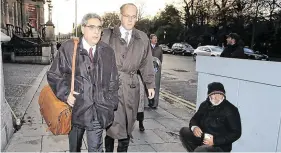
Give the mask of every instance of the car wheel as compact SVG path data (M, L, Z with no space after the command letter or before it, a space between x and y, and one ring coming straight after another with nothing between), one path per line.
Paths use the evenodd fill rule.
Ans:
M193 54L193 60L196 61L197 54Z
M183 51L182 56L185 56L185 53Z
M172 54L175 55L175 52L173 50Z

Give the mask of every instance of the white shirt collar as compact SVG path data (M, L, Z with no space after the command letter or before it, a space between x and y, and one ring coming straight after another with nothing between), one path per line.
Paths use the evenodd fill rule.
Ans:
M120 27L119 27L121 35L125 35L126 31L127 33L128 31L130 36L132 34L132 30L126 30L121 24Z
M96 49L96 45L92 46L90 46L87 42L83 36L82 40L83 48L87 50L88 54L91 47L92 49L93 47L93 51L97 50Z

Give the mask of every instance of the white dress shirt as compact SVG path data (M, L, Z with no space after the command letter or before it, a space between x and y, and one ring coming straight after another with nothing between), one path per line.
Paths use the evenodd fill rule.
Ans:
M128 42L126 43L129 43L132 35L132 30L126 30L122 25L118 28L120 29L121 37L121 38L125 39L126 33L127 32L129 32L128 38Z
M156 45L155 44L151 44L152 48L154 49Z
M93 48L92 53L94 57L94 54L96 50L96 45L92 46L90 46L84 38L82 38L82 41L83 47L86 51L87 49L88 54L90 55L89 51L91 47L92 48Z

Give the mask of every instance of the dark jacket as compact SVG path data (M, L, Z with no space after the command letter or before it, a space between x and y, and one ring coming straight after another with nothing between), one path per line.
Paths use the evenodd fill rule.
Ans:
M237 44L233 44L235 45L228 45L221 54L220 57L236 58L245 59L246 57L246 55L245 55L243 47Z
M107 44L100 42L97 44L93 64L90 60L87 50L83 49L83 45L80 38L80 42L78 45L76 63L75 80L74 91L81 93L76 96L76 100L72 110L72 124L85 128L90 130L94 128L92 122L96 118L104 129L113 122L114 116L114 109L117 109L118 103L118 74L116 64L114 51ZM70 92L71 76L71 67L74 44L73 40L69 40L62 44L52 65L47 74L47 78L48 82L56 96L62 101L66 102Z
M153 57L157 57L161 62L162 64L163 58L163 52L161 47L157 44L156 45L154 48L151 46L152 54Z
M232 104L229 101L225 100L220 104L217 106L213 106L209 100L207 99L206 101L201 104L198 110L195 114L190 121L190 123L189 127L196 126L200 127L203 133L208 133L213 135L214 137L214 145L220 147L223 151L228 152L232 150L232 143L239 139L241 135L241 121L239 112L237 108Z

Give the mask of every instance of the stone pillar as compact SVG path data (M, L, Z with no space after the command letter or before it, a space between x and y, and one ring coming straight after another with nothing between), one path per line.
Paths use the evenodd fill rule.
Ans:
M7 1L6 2L6 24L9 24L10 23L9 18L9 5Z
M11 13L12 11L11 18L11 24L14 25L15 25L15 19L14 15L15 17L14 13L15 15L14 10L14 3L12 3L11 8Z
M50 21L49 20L46 24L46 38L45 36L46 40L47 41L51 41L49 42L55 41L55 35L54 28L55 28L53 23Z
M1 27L4 28L5 26L5 15L6 17L5 10L5 4L4 0L1 0Z
M17 1L15 2L14 3L15 12L14 10L15 14L15 17L14 15L15 19L15 26L19 26L18 17L19 19L19 15L18 11L19 13L18 8L17 2L18 3Z
M18 11L18 26L21 27L22 27L22 2L21 1L17 1Z
M36 6L37 20L36 18L37 22L36 28L38 32L39 31L40 25L40 15L41 17L40 11L40 7L41 6L37 5Z
M40 9L41 7L40 11L41 13L39 14L43 14L42 15L40 19L40 24L45 24L44 10L44 4L42 2Z

